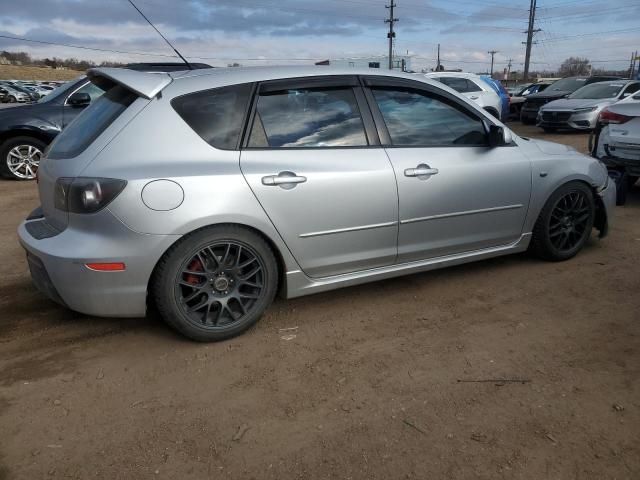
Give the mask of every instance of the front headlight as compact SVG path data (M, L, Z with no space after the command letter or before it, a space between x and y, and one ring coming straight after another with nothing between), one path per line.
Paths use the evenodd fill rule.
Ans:
M574 113L580 113L591 112L597 110L597 107L589 107L585 108L578 108L573 110Z

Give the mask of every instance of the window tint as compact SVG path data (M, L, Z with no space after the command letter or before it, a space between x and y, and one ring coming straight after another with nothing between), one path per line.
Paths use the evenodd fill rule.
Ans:
M297 89L261 94L258 99L257 108L248 147L331 147L364 146L368 145L362 120L353 90L349 88L333 88L331 89Z
M481 91L481 88L472 81L464 78L454 77L442 77L438 79L443 83L460 93L467 93L472 92Z
M387 126L393 146L477 145L486 145L486 135L484 126L481 120L473 117L443 100L425 93L411 90L389 89L373 89L374 96Z
M242 130L244 118L250 96L252 83L237 85L198 92L175 98L171 102L174 109L191 128L208 143L216 148L232 150L237 148L238 141Z
M49 159L70 158L79 154L86 148L125 110L129 107L137 97L134 93L118 85L113 84L102 96L88 106L55 140L48 155Z

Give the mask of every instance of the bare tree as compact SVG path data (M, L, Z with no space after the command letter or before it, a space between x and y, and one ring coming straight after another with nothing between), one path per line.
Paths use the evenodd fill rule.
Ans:
M560 67L559 72L560 76L565 77L571 76L588 75L591 73L591 66L589 61L587 58L575 57L570 57L563 61Z

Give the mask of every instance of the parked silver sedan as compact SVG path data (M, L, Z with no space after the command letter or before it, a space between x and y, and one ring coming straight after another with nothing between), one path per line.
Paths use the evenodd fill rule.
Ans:
M228 338L254 325L279 291L288 298L532 249L540 257L554 261L572 258L588 240L594 227L606 236L616 192L601 162L562 145L518 137L488 113L443 84L413 75L320 67L218 69L154 74L108 68L89 70L88 77L106 91L57 137L38 171L41 206L18 228L35 284L51 298L76 311L103 316L145 316L149 303L154 303L167 323L193 340L207 341Z
M595 128L599 114L604 108L632 95L640 90L640 81L634 80L616 80L611 81L592 83L577 90L566 98L553 101L540 108L536 123L546 131L553 131L563 128L582 130L590 130Z

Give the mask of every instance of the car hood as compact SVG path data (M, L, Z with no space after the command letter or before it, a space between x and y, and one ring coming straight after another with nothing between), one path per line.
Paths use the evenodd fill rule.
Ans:
M0 110L0 130L2 130L16 126L28 125L41 127L55 127L59 130L61 126L52 123L46 116L44 105L38 104L32 104L30 105L21 105ZM49 107L45 109L49 112Z
M543 153L549 155L562 155L573 154L578 153L576 149L567 145L541 140L533 139L529 138L529 141L533 144Z
M547 89L545 91L529 95L525 98L530 99L543 99L547 100L551 99L562 98L574 92L570 91L550 91Z
M552 109L571 110L595 107L603 107L614 103L616 99L575 99L564 98L555 100L547 104L543 107L546 110Z

